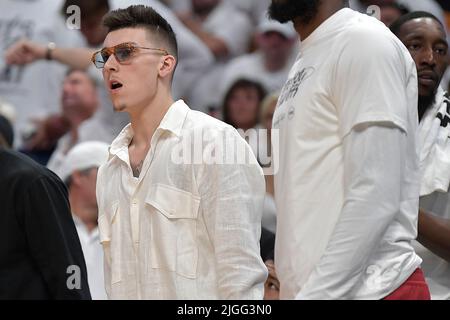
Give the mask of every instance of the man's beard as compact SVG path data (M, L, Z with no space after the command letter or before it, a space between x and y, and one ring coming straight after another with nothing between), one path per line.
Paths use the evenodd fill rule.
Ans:
M431 108L435 102L436 100L436 91L435 93L429 96L420 96L419 94L418 107L419 121L421 121L427 110Z
M293 20L298 17L302 23L305 24L309 23L317 14L321 0L282 0L276 1L272 0L272 2L269 8L269 14L270 18L278 21L281 23L285 23Z

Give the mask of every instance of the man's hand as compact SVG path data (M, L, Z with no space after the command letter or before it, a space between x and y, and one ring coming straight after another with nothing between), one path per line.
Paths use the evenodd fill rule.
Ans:
M7 64L14 65L25 65L33 62L37 60L44 59L46 55L47 49L45 46L36 43L28 40L20 40L14 44L6 51L5 58Z

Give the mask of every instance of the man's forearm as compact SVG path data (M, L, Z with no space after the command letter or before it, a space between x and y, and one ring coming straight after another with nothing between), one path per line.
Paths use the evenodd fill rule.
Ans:
M84 48L55 48L51 54L52 59L68 66L72 68L79 69L87 69L91 63L91 59L92 55L95 51L94 49Z
M435 254L444 259L450 262L450 220L440 218L434 215L428 213L420 209L419 214L418 241L427 248Z

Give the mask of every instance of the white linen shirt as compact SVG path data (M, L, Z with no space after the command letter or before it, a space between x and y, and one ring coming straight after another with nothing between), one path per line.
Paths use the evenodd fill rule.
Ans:
M97 184L97 196L99 207L99 229L105 252L105 281L109 299L262 299L267 272L260 256L259 244L265 183L262 171L255 159L250 148L233 128L202 113L190 110L183 101L178 101L171 106L154 135L139 178L134 178L129 162L128 148L133 135L131 126L127 126L111 145L109 161L99 169ZM189 140L192 135L200 132L209 138L219 137L223 134L230 142L227 146L235 145L245 150L251 159L248 163L240 165L193 163L177 164L173 157L174 151L182 140ZM207 151L202 148L200 154Z

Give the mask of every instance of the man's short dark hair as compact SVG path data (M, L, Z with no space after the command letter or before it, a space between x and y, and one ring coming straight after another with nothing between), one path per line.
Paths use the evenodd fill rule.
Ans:
M416 19L425 18L429 18L433 19L439 23L442 27L444 31L445 29L443 23L434 15L428 12L422 11L415 11L404 15L399 18L390 26L390 30L396 35L398 36L401 28L404 24L412 20Z
M170 24L158 13L153 8L143 5L134 5L124 9L115 10L109 13L104 17L103 22L104 25L108 30L110 32L126 28L143 28L150 32L156 39L158 41L165 43L167 47L165 49L176 58L178 57L178 48L176 36Z

